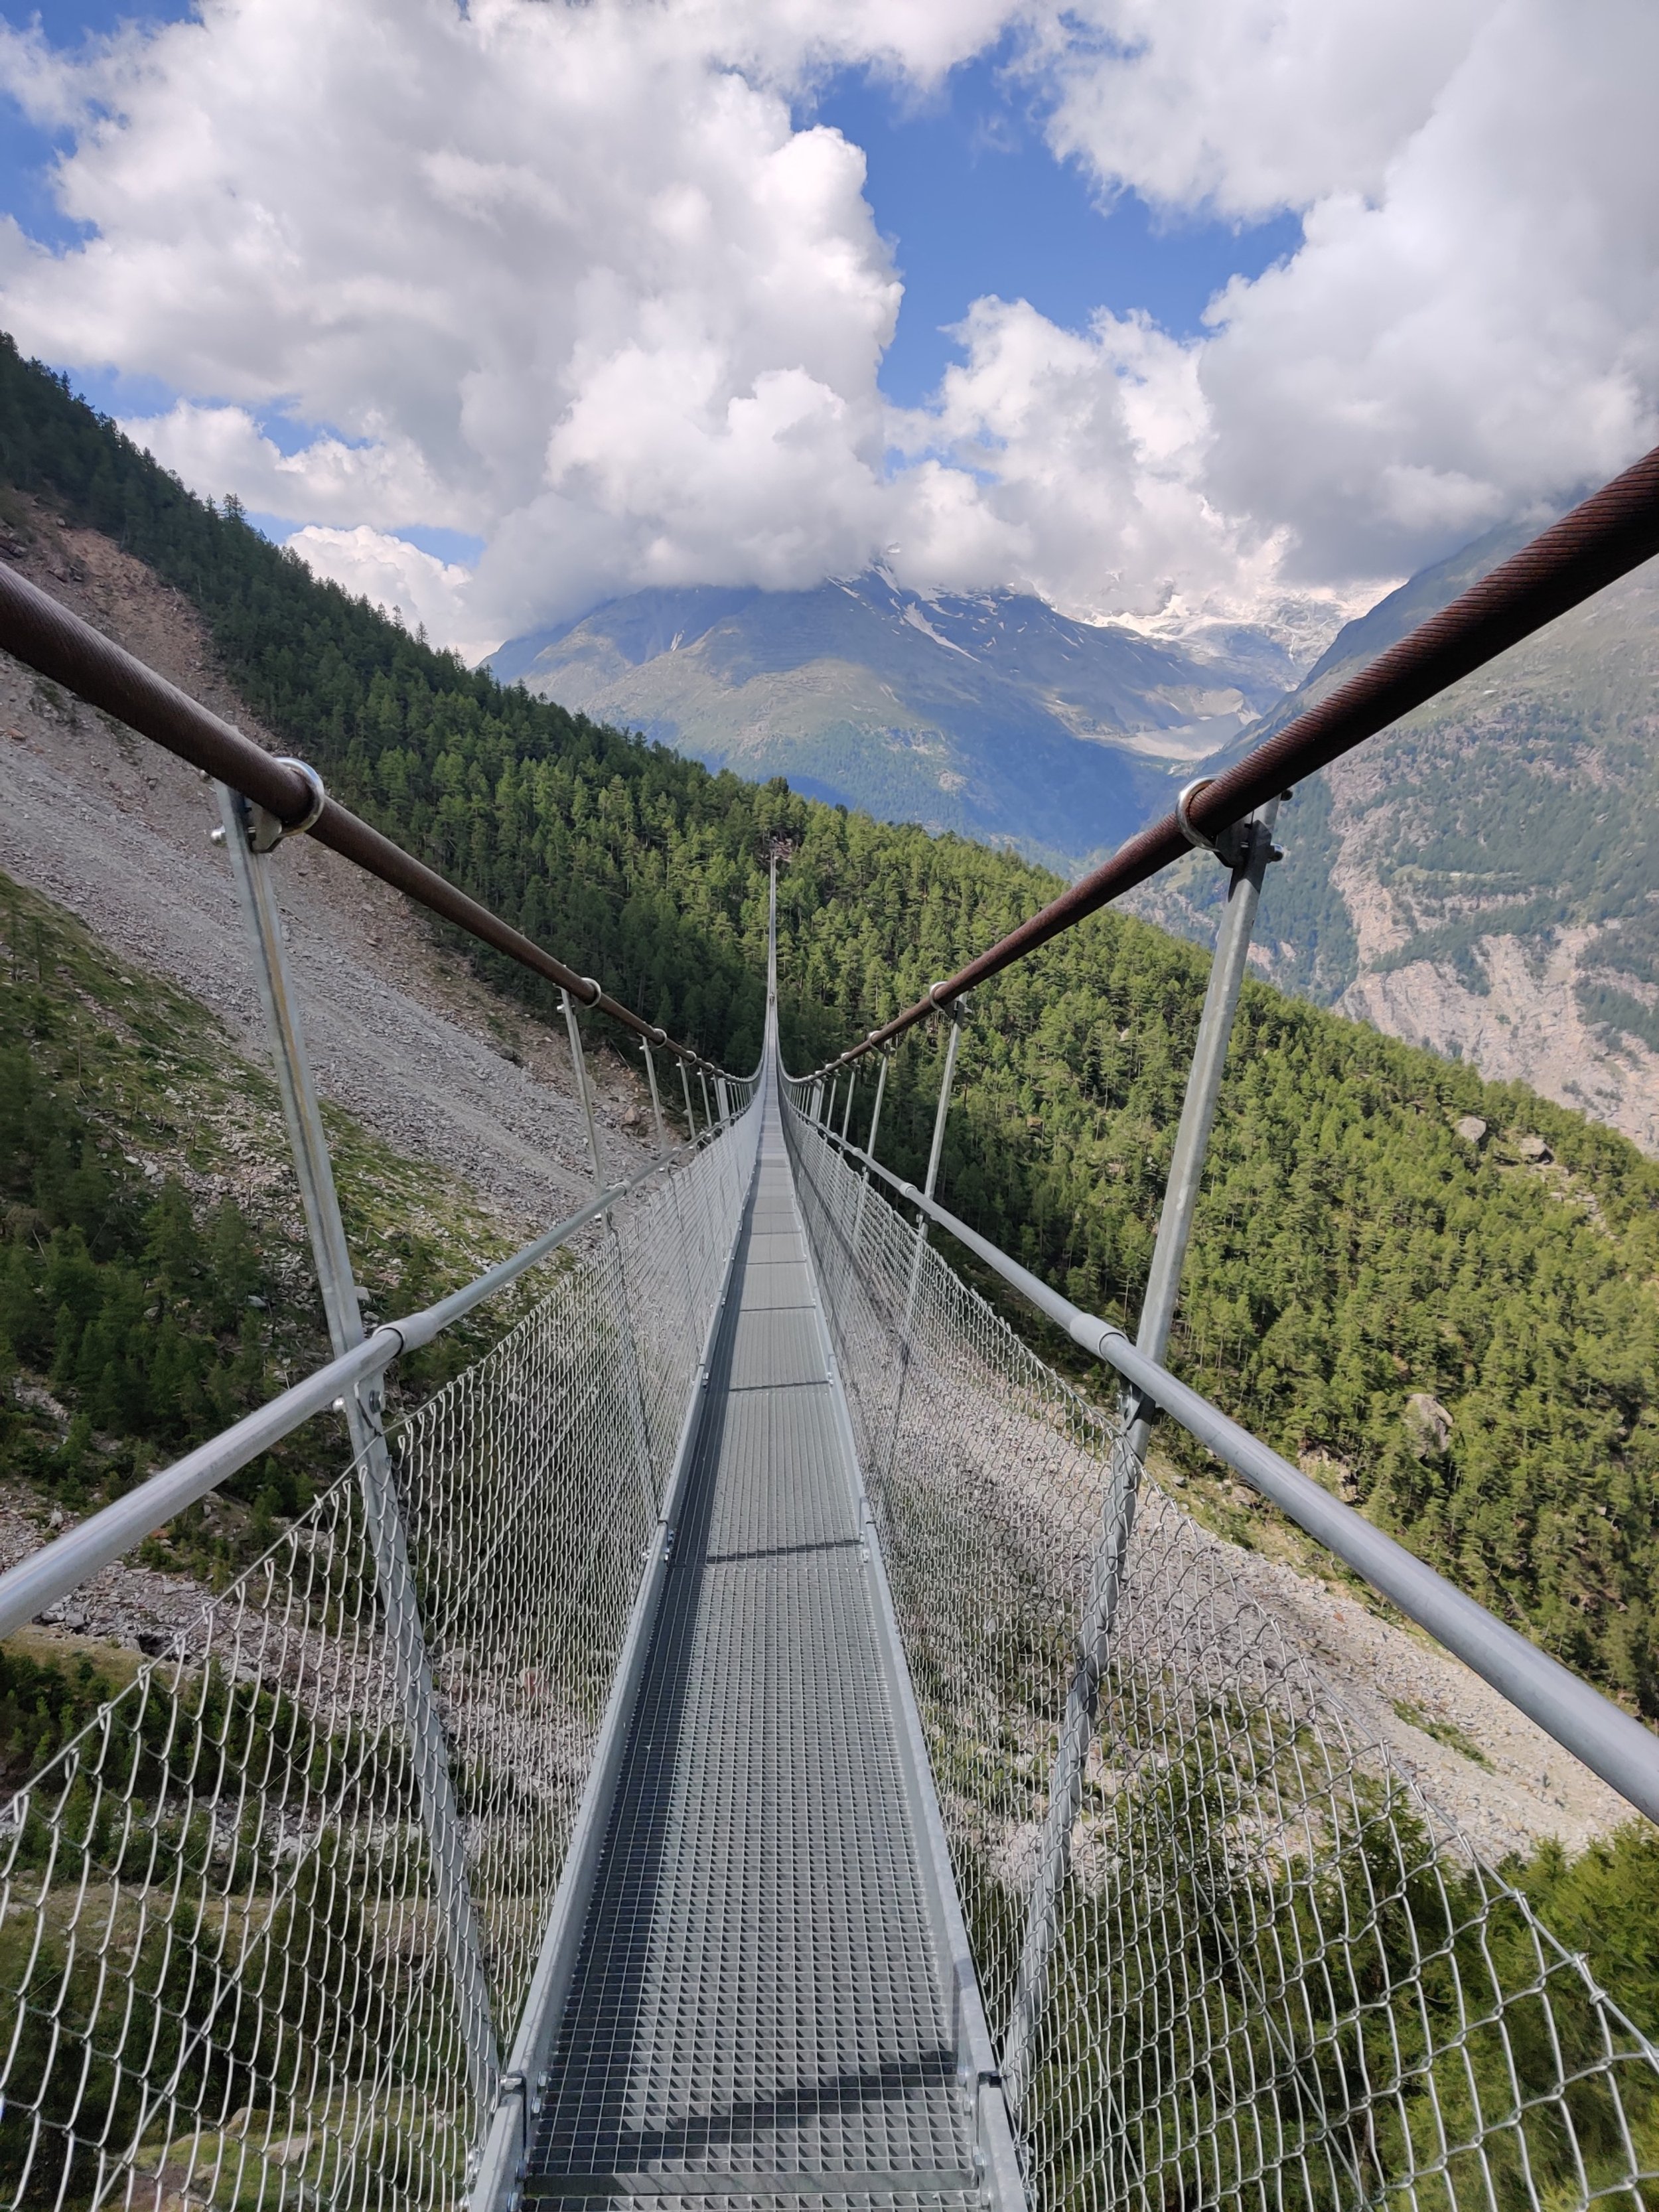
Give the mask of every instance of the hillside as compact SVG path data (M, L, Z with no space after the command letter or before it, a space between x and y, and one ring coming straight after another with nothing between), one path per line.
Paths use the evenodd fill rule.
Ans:
M1474 1591L1645 1712L1659 1714L1659 1664L1651 1598L1659 1558L1659 1170L1624 1139L1574 1114L1257 984L1246 994L1173 1357L1181 1370ZM782 1020L789 1063L810 1064L908 1000L1051 894L1055 879L1013 856L848 814L622 738L433 653L226 517L197 502L43 374L0 356L0 453L15 480L75 526L112 530L189 599L216 658L212 673L392 833L653 1014L739 1064L757 1050L768 842L782 835L794 848L782 885ZM984 992L974 1009L944 1165L945 1198L1087 1306L1127 1315L1137 1305L1204 981L1202 954L1129 917L1104 915ZM925 1040L898 1054L882 1152L907 1170L920 1167L937 1061ZM1486 1125L1477 1142L1455 1129L1469 1115Z
M399 896L307 840L287 847L274 873L319 1091L402 1151L468 1177L516 1228L568 1209L589 1180L585 1122L571 1093L568 1042L562 1020L548 1027L521 1001L496 992ZM191 769L0 657L0 726L7 801L0 814L0 868L60 902L126 957L173 977L215 1013L256 1061L267 1053L251 961L227 866L207 842L218 817L215 801ZM12 495L12 563L258 738L269 735L217 670L204 626L188 602L97 532L58 526L36 501ZM640 1159L643 1087L605 1052L596 1060L606 1140L619 1167Z
M969 596L909 592L875 572L800 592L698 588L640 592L552 630L508 642L489 663L498 678L756 779L785 775L797 791L875 815L1008 845L1065 869L1121 841L1168 805L1170 774L1214 750L1280 697L1298 672L1286 650L1264 632L1227 629L1200 647L1149 638L1122 624L1090 624L1066 618L1036 598L1006 591Z
M1287 862L1271 877L1263 909L1261 970L1285 986L1504 1079L1523 1079L1659 1150L1659 564L1650 563L1310 781L1282 819ZM1418 577L1340 635L1293 698L1237 743L1239 750L1333 686L1510 552L1527 532L1498 531ZM1201 939L1208 935L1218 886L1212 867L1191 864L1135 902L1137 911Z
M0 1551L6 1561L32 1546L31 1518L79 1514L251 1410L328 1356L328 1343L273 1078L260 1060L246 1059L215 1015L169 978L115 952L54 903L0 875ZM519 1225L459 1176L398 1152L354 1117L329 1107L331 1144L357 1272L380 1316L417 1308L514 1248ZM340 1465L344 1427L331 1419L313 1423L254 1462L144 1547L148 1567L209 1581L264 1548L276 1519L293 1516ZM417 1400L500 1330L499 1309L398 1367L387 1385L394 1408ZM191 1590L145 1589L142 1577L122 1595L140 1634Z

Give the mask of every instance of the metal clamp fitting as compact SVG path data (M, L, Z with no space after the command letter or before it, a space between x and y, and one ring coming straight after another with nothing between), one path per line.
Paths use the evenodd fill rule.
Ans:
M1226 866L1237 870L1247 865L1257 826L1253 817L1232 823L1212 838L1199 830L1191 819L1190 808L1198 795L1215 780L1208 777L1198 777L1184 787L1178 796L1176 807L1176 819L1192 847L1210 852ZM1277 848L1269 848L1268 859L1282 858Z
M315 825L327 802L327 793L319 774L312 765L294 757L276 757L276 764L295 771L307 785L312 798L307 811L299 820L288 824L257 802L243 799L249 848L258 854L269 853L287 836L305 834Z
M597 980L591 977L584 977L580 979L580 986L592 992L592 996L585 1002L590 1006L596 1005L604 994L602 987Z

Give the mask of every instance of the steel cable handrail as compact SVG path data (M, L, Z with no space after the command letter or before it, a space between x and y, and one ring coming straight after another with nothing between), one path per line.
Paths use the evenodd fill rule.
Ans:
M1338 1499L1159 1364L1137 1351L1121 1328L1081 1310L909 1182L897 1176L835 1132L814 1123L815 1133L845 1158L871 1173L966 1248L1079 1345L1115 1370L1136 1394L1157 1405L1316 1540L1394 1603L1650 1820L1659 1823L1659 1737Z
M1170 866L1197 844L1206 845L1291 786L1319 770L1659 552L1659 451L1656 447L1332 692L1192 795L1185 811L1174 811L1127 842L1110 859L902 1012L817 1071L824 1075L879 1048Z
M289 831L301 831L477 939L562 989L582 1004L693 1066L720 1073L715 1065L623 1005L598 982L558 959L326 794L314 772L272 755L28 580L0 567L0 648L240 793Z

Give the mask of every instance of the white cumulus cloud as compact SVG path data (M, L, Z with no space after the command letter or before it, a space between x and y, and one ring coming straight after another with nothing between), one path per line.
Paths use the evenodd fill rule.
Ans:
M360 525L349 530L309 524L290 535L287 543L318 574L402 619L408 630L425 629L434 642L452 647L470 661L481 658L501 641L491 634L478 632L471 611L472 572L459 563L446 562L403 538Z
M1407 568L1492 523L1611 474L1659 438L1659 141L1648 111L1659 70L1659 15L1648 0L1400 0L1385 9L1352 0L1085 0L1045 41L1056 147L1089 165L1104 191L1129 186L1176 212L1208 207L1237 217L1299 212L1304 242L1284 264L1251 282L1236 281L1215 305L1197 376L1212 434L1206 485L1224 510L1285 526L1292 572L1309 577L1377 576Z
M318 437L290 454L262 432L246 407L180 401L163 415L127 421L122 427L185 481L198 487L233 489L246 506L283 517L306 516L349 526L363 517L376 525L464 527L483 518L484 509L461 488L441 483L411 438L397 434L351 445L331 434Z
M1659 15L1649 0L202 0L194 18L55 51L41 32L0 32L0 85L70 141L53 186L85 241L51 252L0 222L0 319L48 360L161 378L180 400L131 429L197 488L294 519L307 559L469 650L647 582L806 583L882 558L919 583L1027 582L1071 610L1164 621L1273 606L1291 585L1340 603L1486 525L1612 471L1659 433L1659 143L1644 111L1659 66ZM799 125L790 104L842 65L924 87L1002 39L1060 157L1083 166L1103 199L1135 191L1170 221L1298 214L1304 241L1278 268L1228 288L1197 340L1176 340L1116 301L1068 331L1017 299L978 301L958 331L961 356L926 409L896 414L878 389L902 289L866 198L863 155L834 130ZM424 523L483 539L476 574L428 560L396 534Z

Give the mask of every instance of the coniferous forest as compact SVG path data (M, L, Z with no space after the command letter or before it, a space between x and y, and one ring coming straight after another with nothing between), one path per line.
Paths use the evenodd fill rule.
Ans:
M1235 1040L1171 1363L1236 1415L1401 1535L1413 1549L1635 1709L1659 1717L1659 1165L1586 1118L1252 983ZM1052 895L1055 880L1018 859L742 782L494 683L311 574L229 511L196 498L9 343L0 349L0 478L115 538L191 599L209 627L229 681L289 749L315 763L337 795L560 955L713 1056L747 1067L760 1049L767 856L782 841L781 1007L787 1061L801 1068L842 1048ZM940 1185L944 1200L1088 1308L1132 1318L1138 1305L1206 970L1206 956L1140 923L1105 914L982 991L971 1007ZM81 1409L171 1443L214 1416L227 1344L198 1372L183 1312L209 1315L220 1281L247 1266L222 1224L179 1220L177 1201L76 1195L77 1133L59 1105L10 1073L6 1127L37 1131L7 1176L60 1249L157 1310L115 1402ZM923 1164L940 1042L915 1034L897 1050L881 1133L881 1157L908 1174ZM37 1251L7 1261L12 1349L76 1390ZM492 981L538 1000L535 981L483 955ZM169 1412L157 1367L188 1377ZM854 1110L859 1133L873 1085L866 1079Z

